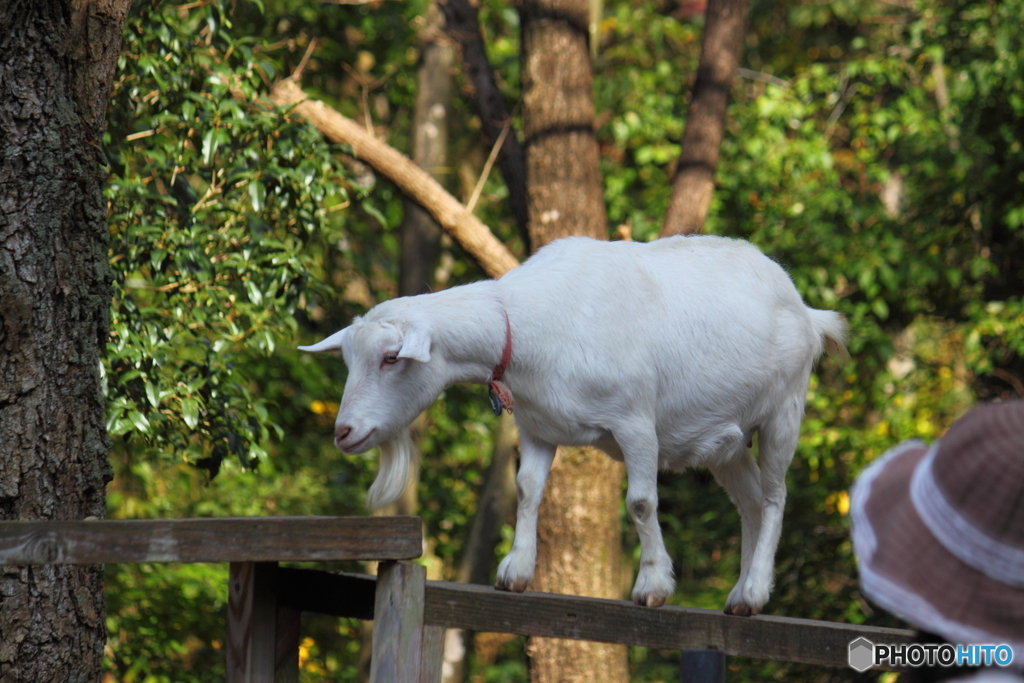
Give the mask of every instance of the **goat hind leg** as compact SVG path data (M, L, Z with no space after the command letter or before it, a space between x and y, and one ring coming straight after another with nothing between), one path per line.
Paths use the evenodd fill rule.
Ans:
M746 606L742 597L761 527L762 495L760 470L749 449L743 447L727 462L708 466L716 479L726 491L740 513L742 525L741 548L741 569L739 579L730 593L726 603L725 613L748 617L750 611Z
M774 567L775 555L781 533L786 497L786 474L798 444L801 420L803 413L803 394L788 401L771 420L762 425L760 432L761 513L761 524L753 554L738 601L730 603L731 613L741 615L758 614L768 601L774 582Z
M523 592L532 580L536 564L537 523L538 511L549 471L555 454L555 446L532 438L520 430L520 465L517 477L517 521L512 550L499 564L495 586L498 590Z

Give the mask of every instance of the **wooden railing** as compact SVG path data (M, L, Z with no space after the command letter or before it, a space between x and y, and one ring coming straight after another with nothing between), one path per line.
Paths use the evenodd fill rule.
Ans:
M771 616L733 617L714 610L670 606L657 609L638 607L629 602L529 592L522 594L502 593L488 587L425 580L425 568L409 561L421 555L422 545L421 521L415 517L273 517L255 518L0 523L0 564L98 564L152 562L230 562L227 652L228 683L287 683L298 680L299 623L303 611L375 621L370 676L373 683L440 683L444 633L447 628L608 642L690 652L682 660L693 681L721 681L725 655L799 662L830 667L846 667L849 642L863 636L874 642L910 643L912 631ZM375 560L380 562L377 577L278 566L279 561Z

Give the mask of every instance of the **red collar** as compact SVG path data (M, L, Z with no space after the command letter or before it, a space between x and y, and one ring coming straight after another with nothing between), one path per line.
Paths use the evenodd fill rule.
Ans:
M500 361L494 368L488 382L491 405L496 415L500 415L503 408L512 414L514 407L514 400L510 391L505 384L501 381L511 359L512 347L512 334L507 312L503 310L506 324L506 335L505 344Z

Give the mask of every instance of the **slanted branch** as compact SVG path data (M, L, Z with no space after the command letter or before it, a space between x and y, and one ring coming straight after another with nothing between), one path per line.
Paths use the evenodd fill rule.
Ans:
M518 260L493 234L491 230L413 161L393 148L369 134L363 127L322 102L309 98L293 79L285 79L275 84L271 91L271 101L280 106L293 106L295 113L307 119L330 141L351 146L355 156L363 160L396 184L400 190L427 210L444 230L450 234L468 253L474 257L489 276L497 278L518 265Z
M445 31L458 47L458 53L482 126L482 131L490 144L500 151L497 161L509 193L509 203L527 252L532 252L529 228L529 214L526 183L526 169L524 151L511 124L511 116L489 60L480 28L478 3L467 0L445 0L437 3L445 18Z

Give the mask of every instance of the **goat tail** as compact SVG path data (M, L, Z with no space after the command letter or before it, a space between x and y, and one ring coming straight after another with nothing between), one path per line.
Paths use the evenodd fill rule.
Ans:
M412 460L413 444L408 429L402 429L396 436L381 442L378 474L367 494L366 504L371 511L396 502L402 495L408 482Z
M807 311L810 316L816 339L820 341L819 356L822 350L832 358L844 363L851 359L845 345L848 331L848 325L842 315L835 311L815 309L808 307Z

